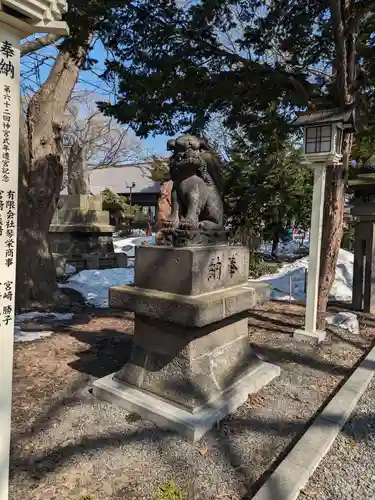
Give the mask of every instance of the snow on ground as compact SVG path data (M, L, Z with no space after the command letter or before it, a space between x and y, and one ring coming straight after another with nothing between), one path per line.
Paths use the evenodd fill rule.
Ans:
M58 321L62 321L69 320L73 318L73 313L45 313L34 311L32 312L23 313L17 315L15 319L14 336L14 342L28 342L51 336L54 333L51 331L23 331L21 324L26 321L30 321L44 318L48 317L52 320Z
M67 287L75 290L82 294L87 303L93 306L101 308L108 307L108 291L110 287L133 283L134 277L134 268L118 268L116 269L92 270L84 270L73 276L64 284L58 285L62 288ZM304 257L292 263L284 265L276 274L261 277L257 281L268 283L272 288L271 298L279 300L289 300L291 287L291 300L305 300L304 288L305 274L308 267L308 257ZM339 254L335 280L331 289L330 298L342 301L350 301L352 293L353 267L354 254L342 249ZM32 312L18 315L17 314L15 328L15 342L25 342L52 335L50 331L32 332L22 331L20 324L25 321L40 318L44 316L53 316L53 320L60 321L72 319L73 314L45 313ZM355 330L355 319L351 317L340 317L328 319L333 324L349 330Z
M101 308L108 307L108 289L112 286L116 286L133 283L134 277L134 268L113 268L115 269L91 270L84 270L73 276L65 283L59 286L62 288L67 287L75 290L82 294L89 305Z
M96 307L108 307L108 290L110 286L115 286L133 283L134 277L134 268L121 268L119 269L93 270L85 270L71 277L62 287L69 287L81 293L88 303ZM292 300L305 300L304 288L305 274L308 267L308 257L304 257L292 263L284 265L276 274L261 277L258 281L269 283L272 288L272 298L280 300L289 300L290 281L291 282ZM351 300L351 293L353 274L353 254L345 250L341 249L339 255L336 276L330 295L332 299L344 301Z
M284 265L277 273L267 276L263 276L257 280L268 283L272 288L271 298L279 300L289 300L290 296L292 300L305 300L304 286L305 282L305 276L308 266L308 257L304 257L292 263ZM341 248L336 269L336 276L330 294L331 299L343 301L350 301L352 296L353 267L354 255Z
M326 318L327 324L335 326L343 330L345 330L350 334L355 335L359 335L360 331L359 323L357 315L355 313L344 311L336 313L329 313Z
M14 342L30 342L41 339L42 338L49 337L54 333L51 331L23 331L20 326L16 325L15 324L14 331Z
M286 243L280 242L278 248L277 254L281 256L291 256L295 254L300 250L304 248L309 248L309 238L301 239L295 239L291 240ZM260 251L270 255L272 250L272 243L266 243L260 246Z

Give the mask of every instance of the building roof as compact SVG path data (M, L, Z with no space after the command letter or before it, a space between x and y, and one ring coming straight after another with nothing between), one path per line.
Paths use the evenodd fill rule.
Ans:
M318 124L337 122L342 122L344 123L353 122L353 109L350 109L343 111L338 108L325 110L317 111L313 111L306 113L301 114L292 124L297 127L302 126Z
M90 191L93 195L100 194L103 190L107 188L118 194L129 194L130 190L129 188L134 181L135 187L131 189L133 194L141 193L144 194L158 194L160 190L160 182L155 182L149 178L149 170L151 166L148 162L134 164L129 164L107 167L100 167L90 170L88 174L88 186ZM66 192L65 188L62 194Z

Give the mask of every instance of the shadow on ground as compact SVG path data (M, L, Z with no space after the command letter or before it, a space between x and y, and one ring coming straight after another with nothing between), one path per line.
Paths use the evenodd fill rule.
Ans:
M184 473L189 466L181 456L177 458L167 453L163 443L175 435L172 432L152 429L136 429L125 432L110 431L97 437L83 436L80 441L68 443L31 454L20 453L20 445L48 429L62 409L80 405L82 401L90 402L92 397L85 389L92 378L100 378L121 368L129 359L132 342L132 335L105 329L101 329L100 334L88 331L76 331L70 330L69 334L80 342L87 344L88 348L77 353L78 359L68 364L71 368L82 374L81 378L66 390L66 394L51 402L50 406L37 418L27 432L13 436L12 449L11 479L15 480L20 474L27 475L31 483L35 483L59 470L72 459L78 462L80 455L94 453L99 449L108 449L115 448L122 444L130 445L135 442L150 442L159 448L160 461ZM245 418L229 417L223 420L217 429L212 430L211 435L216 443L217 455L216 459L227 463L237 470L247 491L241 500L250 500L255 493L294 445L320 410L308 420L273 419L263 420L254 415ZM244 475L241 469L241 459L230 437L230 429L235 429L239 435L248 429L261 434L271 434L290 438L289 444L281 450L275 449L272 458L268 462L263 475L255 475L250 470ZM314 370L347 378L354 368L324 359L319 348L305 352L285 348L253 344L255 350L263 360L278 364L290 363L309 367ZM271 318L262 312L250 315L253 320L273 323L277 331L285 334L286 327L291 328L290 323ZM272 485L272 499L282 498L282 485L275 481ZM125 487L110 499L124 498L133 491ZM364 431L354 439L365 439L367 435ZM369 348L361 344L356 346L364 352ZM231 375L235 379L238 374L235 367ZM299 320L301 316L296 314L296 327L300 324ZM200 386L195 386L198 395L201 391ZM352 438L350 431L345 431Z

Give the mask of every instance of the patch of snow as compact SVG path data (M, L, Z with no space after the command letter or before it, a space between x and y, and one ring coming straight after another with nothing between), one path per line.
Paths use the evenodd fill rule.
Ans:
M111 286L118 286L133 283L134 279L134 268L113 268L115 269L91 270L84 270L73 276L65 283L60 285L61 288L70 288L75 290L82 294L88 304L100 308L108 307L108 291Z
M29 342L37 340L42 338L49 337L54 333L51 331L26 331L26 332L21 329L21 327L16 325L14 329L14 342Z
M349 312L344 311L344 312L333 313L329 313L326 318L327 324L335 326L343 330L345 330L349 333L353 335L359 335L360 331L358 318L356 314Z
M292 300L297 300L301 301L305 300L305 295L304 291L305 285L305 278L308 267L308 255L306 257L299 259L292 263L286 264L275 274L261 277L256 281L266 282L272 287L271 298L279 300L289 300L290 296ZM336 272L335 279L330 292L330 300L350 301L352 297L353 267L354 257L353 253L340 248Z
M22 313L17 315L15 319L15 323L20 323L28 320L32 320L42 318L49 317L54 320L59 321L71 320L73 317L73 313L64 313L44 312L32 311L30 312Z
M75 273L76 272L76 268L73 266L67 263L66 265L65 263L65 270L64 268L65 275L70 275Z
M280 243L278 247L277 255L282 256L292 256L302 249L309 249L309 240L291 240L286 243ZM262 253L270 255L272 250L272 243L268 243L261 245L260 250Z
M30 342L42 338L46 337L50 337L53 333L52 331L23 331L20 325L26 321L32 321L32 320L45 318L47 317L53 320L60 321L64 321L73 319L73 313L64 313L44 312L32 311L30 312L23 313L16 315L15 319L14 336L14 342Z

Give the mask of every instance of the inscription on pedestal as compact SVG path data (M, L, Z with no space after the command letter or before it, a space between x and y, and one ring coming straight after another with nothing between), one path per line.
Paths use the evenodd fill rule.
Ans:
M136 251L135 278L135 283L137 287L185 295L197 295L241 284L247 283L248 279L249 256L247 248L240 246L217 245L210 247L201 247L179 248L156 246L150 246L138 247Z
M221 279L222 269L222 264L220 260L219 256L215 259L213 258L208 268L208 280L215 279L219 280Z

